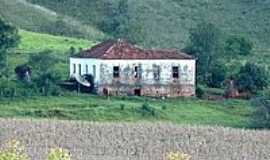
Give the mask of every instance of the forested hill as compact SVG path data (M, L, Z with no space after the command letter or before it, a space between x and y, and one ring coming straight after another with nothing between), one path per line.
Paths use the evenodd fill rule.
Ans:
M250 38L257 44L258 48L265 47L270 44L270 22L269 18L270 14L270 1L266 0L129 0L129 7L128 11L133 23L137 23L142 24L145 36L144 44L147 46L156 47L171 47L182 48L187 40L189 29L204 20L215 24L227 34L243 34ZM75 18L86 24L99 28L99 25L106 15L111 6L116 5L119 0L54 0L47 1L41 0L27 0L33 3L41 5L61 13ZM105 5L110 5L109 7Z
M265 49L270 43L270 22L269 18L270 14L270 1L266 0L128 0L128 16L130 17L131 23L138 24L143 31L143 39L142 44L148 47L177 48L183 48L186 44L188 37L188 30L202 21L212 22L224 32L224 35L238 34L243 35L253 40L256 44L256 48ZM117 9L116 5L120 0L51 0L47 1L43 0L0 0L0 14L20 27L33 31L50 33L55 34L63 34L67 36L76 36L102 40L104 37L102 23L106 20L111 20L107 13L115 11L108 11ZM60 27L63 31L53 30ZM135 31L132 35L130 36L137 36Z

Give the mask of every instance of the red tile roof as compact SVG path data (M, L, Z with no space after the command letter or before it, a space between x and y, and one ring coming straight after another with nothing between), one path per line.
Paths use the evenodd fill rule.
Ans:
M131 44L125 40L108 40L97 45L90 49L88 49L83 51L75 57L80 58L88 58L107 59L194 59L193 57L187 54L181 52L175 49L142 49Z

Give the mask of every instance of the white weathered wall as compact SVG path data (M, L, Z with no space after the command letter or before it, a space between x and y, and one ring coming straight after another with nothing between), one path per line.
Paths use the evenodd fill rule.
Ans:
M121 75L120 82L126 83L125 82L125 80L131 79L134 75L133 74L135 66L139 66L139 64L142 68L142 77L141 81L145 84L154 84L156 83L154 79L153 68L154 65L160 66L161 71L160 72L160 78L159 83L162 84L168 84L172 82L172 67L174 66L178 66L180 75L179 80L181 84L195 84L195 60L102 60L100 64L101 66L101 71L104 76L100 78L103 82L108 84L112 83L113 75L113 66L120 66ZM122 77L127 77L126 79Z
M120 66L120 76L119 81L126 84L130 83L134 73L134 67L140 65L142 68L142 77L141 82L145 84L154 84L157 82L154 80L153 69L153 65L159 65L161 70L160 75L160 79L159 84L164 84L164 85L172 83L173 80L172 75L172 66L179 66L180 77L179 78L179 83L185 85L195 85L196 61L194 60L108 60L90 59L70 58L70 75L72 75L73 68L73 64L76 64L76 74L79 74L79 69L78 64L82 64L82 75L86 73L85 66L88 65L89 74L93 74L93 65L97 66L96 67L96 73L95 82L99 84L109 84L113 83L113 66Z
M81 71L82 75L87 74L86 71L86 65L88 65L88 74L90 74L94 75L93 65L94 66L96 66L96 72L95 81L96 83L100 81L100 68L101 60L97 59L78 58L70 58L70 76L74 75L73 74L73 64L77 65L76 66L76 74L78 77L79 73L79 64L81 64L82 68L81 68L82 70Z

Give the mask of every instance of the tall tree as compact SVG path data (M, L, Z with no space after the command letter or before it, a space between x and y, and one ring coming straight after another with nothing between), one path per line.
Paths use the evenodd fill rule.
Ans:
M116 16L117 16L116 19L118 23L118 27L116 29L115 33L115 37L122 38L127 38L129 33L130 17L128 11L129 9L128 0L120 0L119 4L118 5L118 12Z
M0 16L0 76L6 75L6 73L8 65L8 54L11 53L12 49L16 47L18 45L20 38L18 34L18 30L13 26L4 21Z
M211 68L215 65L221 56L223 52L222 36L221 32L214 24L210 23L203 22L203 23L198 24L197 27L190 30L190 36L189 34L190 43L186 49L186 51L198 58L198 70L199 78L204 81L206 82L208 77L209 77Z
M101 22L100 21L99 26L101 29L102 30L107 33L111 34L117 29L115 28L119 25L116 22L115 18L117 13L116 8L114 6L113 2L109 1L105 1L107 2L104 2L104 7L103 5L105 16L100 18L102 19Z
M40 88L43 95L48 95L50 91L56 87L56 83L60 78L59 74L55 71L55 65L57 64L58 60L52 53L52 52L48 50L49 51L45 51L35 54L31 55L28 62L28 65L31 66L32 70L33 80L37 86L37 88Z
M127 0L119 0L117 3L109 1L110 2L105 3L105 7L104 5L106 15L103 19L100 25L103 31L104 31L110 34L115 38L122 38L127 39L132 42L135 43L139 43L143 41L145 35L143 32L143 25L139 20L138 18L132 17L129 14L129 1Z

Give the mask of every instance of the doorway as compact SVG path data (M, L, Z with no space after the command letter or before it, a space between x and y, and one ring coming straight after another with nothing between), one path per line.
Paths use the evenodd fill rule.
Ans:
M134 91L134 95L137 96L141 96L141 89L135 89Z

